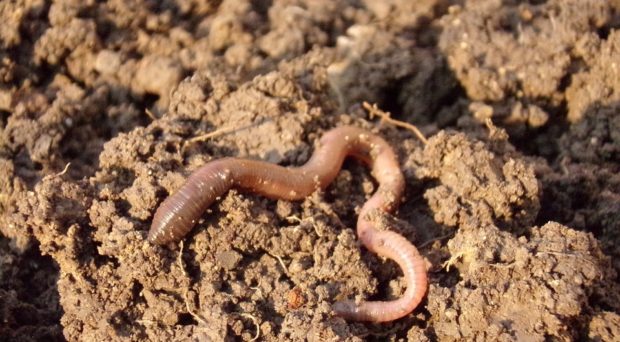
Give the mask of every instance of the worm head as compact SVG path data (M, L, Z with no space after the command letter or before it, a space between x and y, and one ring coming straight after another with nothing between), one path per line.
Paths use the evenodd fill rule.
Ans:
M355 302L351 300L347 300L343 301L338 301L332 305L332 309L335 315L342 317L347 320L355 319L359 313L359 309Z

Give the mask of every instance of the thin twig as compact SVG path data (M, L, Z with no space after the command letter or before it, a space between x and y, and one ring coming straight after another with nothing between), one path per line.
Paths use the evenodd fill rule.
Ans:
M295 215L292 215L285 217L287 220L299 223L302 223L303 221L302 219Z
M136 322L143 325L153 325L158 324L158 322L151 320L141 319L139 319L134 322Z
M182 239L179 244L180 248L179 253L177 259L178 266L179 266L184 276L187 277L187 274L184 268L182 257L184 246L184 242Z
M145 108L145 114L154 121L158 120L157 119L157 117L147 108Z
M246 313L235 313L235 314L251 319L256 327L256 332L255 336L249 341L254 341L258 339L260 336L260 326L256 317L250 314Z
M212 138L224 135L236 131L234 130L244 129L234 125L230 125L222 128L217 129L214 131L196 136L186 140L185 141L182 148L184 152L189 146L190 146L197 142L200 142L208 140ZM244 128L248 128L252 126L248 126Z
M322 237L323 236L319 231L315 221L312 217L308 218L302 219L295 215L291 215L291 216L286 217L286 219L293 222L298 222L301 226L305 221L309 221L318 237Z
M71 163L69 161L65 166L63 170L59 173L55 175L58 176L56 177L61 176L67 173L69 166L70 168Z
M207 325L207 323L205 319L200 315L196 312L190 308L188 298L188 294L189 290L186 290L184 294L184 298L186 309L198 322L204 325Z
M380 117L382 122L386 122L396 126L404 128L413 132L417 137L423 144L427 144L429 142L426 138L422 133L415 125L398 120L391 118L389 112L386 112L378 108L376 104L371 105L367 102L363 102L363 106L369 113L371 120L375 116Z
M278 260L286 275L288 276L289 274L288 270L286 266L281 257L273 254L269 252L267 252L269 255L277 259Z
M205 319L200 315L196 312L190 308L188 298L189 288L186 288L184 292L184 300L186 308L189 314L190 314L200 323L204 325L208 325ZM182 257L184 245L183 241L180 241L180 248L177 260L178 265L180 268L182 272L185 277L189 277L186 271L185 270L184 265L182 259Z
M451 233L449 234L445 234L445 235L433 238L422 243L417 247L420 249L424 248L428 245L436 241L440 241L453 236L455 234Z
M455 264L456 260L461 258L465 255L464 252L461 251L453 255L447 260L442 264L442 268L445 268L448 272L450 271L450 267Z
M201 141L205 141L211 138L226 134L232 132L239 128L236 126L232 125L230 126L224 127L208 133L196 136L187 140L186 143L190 144L193 143Z
M62 176L63 175L67 173L69 168L71 164L69 161L65 166L64 168L61 172L51 175L49 175L45 176L45 179L51 179Z
M207 140L216 137L220 136L237 131L246 130L253 127L257 127L265 123L273 120L273 118L264 118L253 123L243 126L234 125L230 125L217 129L214 131L196 136L189 139L185 140L183 147L184 152L187 147L194 143Z

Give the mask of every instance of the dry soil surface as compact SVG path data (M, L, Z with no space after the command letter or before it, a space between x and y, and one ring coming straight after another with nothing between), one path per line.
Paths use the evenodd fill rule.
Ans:
M0 2L0 340L25 341L250 341L257 338L266 341L619 341L620 329L620 0L387 0L233 0L213 1L191 0L12 0ZM183 243L155 247L145 239L156 207L165 197L179 187L190 172L211 159L226 156L256 158L284 165L303 165L322 133L343 123L364 127L385 137L396 148L407 182L405 198L393 220L393 228L415 243L428 263L430 285L426 299L410 316L387 324L352 323L331 315L330 304L344 298L377 299L397 297L405 290L399 268L361 248L355 236L356 213L377 187L366 167L347 161L333 185L301 202L276 201L233 190L214 204ZM369 117L361 102L375 103L398 119L418 125L429 140L424 144L412 132Z

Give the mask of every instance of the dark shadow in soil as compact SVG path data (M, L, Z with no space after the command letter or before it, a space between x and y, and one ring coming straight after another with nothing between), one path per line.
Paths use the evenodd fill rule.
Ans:
M552 167L541 175L543 186L540 211L536 223L542 224L548 221L556 221L579 230L590 232L602 243L605 252L614 259L620 258L620 214L620 163L620 142L617 137L617 128L615 124L620 103L613 103L606 106L596 103L585 110L583 119L565 130L559 140L560 152L553 162ZM620 263L616 262L615 267L620 273Z
M22 254L18 254L9 248L8 241L4 237L0 237L0 285L0 318L3 323L0 327L0 340L13 341L64 341L60 319L63 313L56 287L56 281L58 277L58 267L49 256L41 256L37 245L33 246Z

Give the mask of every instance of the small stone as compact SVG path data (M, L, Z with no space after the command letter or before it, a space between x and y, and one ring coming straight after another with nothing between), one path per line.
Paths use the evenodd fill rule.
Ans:
M452 321L453 320L457 317L458 314L456 310L451 308L448 309L447 308L444 314L446 317L447 318Z
M227 270L231 270L237 267L237 266L242 259L242 255L234 250L230 250L218 254L216 258L218 265Z
M121 59L120 55L116 52L109 50L103 50L98 53L95 63L95 70L102 74L113 74L117 72L120 67L121 63Z

